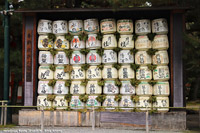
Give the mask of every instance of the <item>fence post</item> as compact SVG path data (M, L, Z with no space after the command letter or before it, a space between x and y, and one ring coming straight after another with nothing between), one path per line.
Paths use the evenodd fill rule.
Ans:
M5 104L4 113L4 126L6 126L7 120L7 104Z
M149 129L148 118L149 112L148 114L148 110L147 108L146 117L146 133L149 133Z
M4 113L4 107L1 107L1 125L3 125ZM4 101L2 101L2 106L4 106Z
M94 107L93 105L93 108L92 117L93 115L92 120L92 129L94 132L95 128L95 112Z
M44 107L42 105L41 116L41 129L42 133L44 132Z

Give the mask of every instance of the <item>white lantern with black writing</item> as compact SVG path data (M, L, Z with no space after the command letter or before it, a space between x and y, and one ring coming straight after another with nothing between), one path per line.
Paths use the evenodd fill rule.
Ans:
M153 79L155 80L162 81L166 81L170 79L170 75L169 68L168 66L157 66L157 68L153 70Z
M58 50L62 50L69 49L69 41L65 39L65 36L56 36L56 39L54 43L54 49Z
M83 21L81 20L71 20L67 23L69 23L69 33L72 35L78 35L82 33L83 31Z
M108 35L103 35L102 44L102 48L107 49L112 49L117 47L117 42L116 38L114 34L106 34Z
M56 20L58 21L53 21L53 34L58 35L63 35L68 33L68 28L67 21L63 20Z
M53 93L53 89L52 86L50 86L48 85L49 81L39 81L38 84L38 94L44 95L51 94Z
M83 82L81 81L72 81L71 83L70 90L70 94L77 95L85 94L85 86L80 84Z
M91 65L97 65L101 64L101 57L97 52L96 50L89 50L91 51L87 54L86 58L86 62Z
M53 48L53 41L49 41L48 36L46 35L40 35L38 38L38 49L41 50L51 50L49 49Z
M153 64L156 65L168 65L169 61L168 52L164 50L165 51L158 51L155 53L156 54L152 56L153 60Z
M81 53L79 52L81 51L73 51L72 56L70 59L70 64L72 65L76 65L85 64L85 55Z
M131 52L130 50L121 50L118 54L118 63L122 63L123 64L128 63L129 64L130 63L134 63L134 56Z
M101 33L105 34L114 33L116 32L116 24L115 19L111 18L107 18L109 19L104 19L100 21L100 23Z
M122 95L122 98L120 102L119 103L119 107L124 107L120 109L127 110L133 109L134 105L133 101L131 100L131 96L129 95Z
M63 81L57 80L55 85L54 88L53 93L57 95L63 95L68 94L69 90L70 89L66 86L65 85L65 81Z
M91 80L100 80L102 78L102 74L101 69L100 69L96 66L91 66L87 69L86 74L86 79Z
M39 35L45 34L52 33L52 21L50 20L40 19L38 23L38 26L37 31Z
M94 95L95 93L95 95L103 93L102 92L102 87L98 85L98 81L88 81L86 88L86 94L90 94Z
M145 51L138 51L135 55L135 64L142 65L147 65L152 63L152 60L150 55Z
M65 53L66 52L60 51L58 51L54 57L54 64L57 65L65 65L69 64L69 60Z
M69 104L71 109L83 109L85 105L79 98L79 96L72 96L70 103L71 104Z
M135 42L135 48L139 50L147 50L151 48L152 48L152 44L148 37L149 36L138 36Z
M85 79L85 70L82 69L81 66L75 66L71 67L74 69L71 71L71 79L74 80L81 80Z
M66 99L65 100L65 96L56 96L53 102L53 107L55 107L57 109L66 109L68 105L68 103Z
M64 68L65 70L64 66L56 66L56 69L54 73L54 79L59 80L65 80L69 79L69 73L65 72Z
M169 96L170 92L170 88L169 83L168 81L164 81L162 82L156 82L156 83L153 87L153 95L160 96Z
M134 44L133 35L120 35L120 37L118 43L118 47L124 49L133 49L134 48Z
M155 39L152 41L152 48L154 49L163 50L167 50L169 48L169 44L168 37L167 35L157 35L153 38Z
M38 79L43 80L49 80L53 79L53 75L54 75L53 71L51 70L49 66L40 66L38 72Z
M122 80L126 80L130 79L135 78L135 74L134 70L129 66L131 65L122 65L120 69L118 71L119 79Z
M53 64L53 55L48 51L39 51L39 64L42 65L48 65Z
M119 94L119 90L118 86L115 85L115 81L105 81L105 84L103 88L103 93L106 94L110 95L115 94Z
M52 105L52 102L47 100L47 95L39 95L37 98L37 106L41 106L36 108L39 110L46 109L50 109Z
M139 80L151 80L152 78L152 71L150 69L149 70L147 66L140 66L140 68L136 70L136 79Z
M87 34L92 34L100 32L99 31L99 26L98 19L93 19L95 18L91 19L88 19L84 20L84 32Z
M115 101L115 95L107 95L105 101L103 102L103 106L107 108L105 109L115 109L115 107L118 107L118 103L119 102Z
M111 50L104 50L104 53L102 57L102 63L107 64L112 64L117 63L117 53L115 51Z
M143 82L139 82L141 83L136 87L136 94L142 96L140 95L151 96L152 95L153 89L151 85L147 82L141 81Z
M93 107L95 108L99 108L97 107L102 106L100 105L102 104L95 99L99 96L95 95L91 95L87 97L89 98L88 99L86 103L86 107L89 109L93 109Z
M151 25L150 20L146 19L142 19L140 20L136 20L135 25L135 33L138 35L145 35L149 33L151 33Z
M101 48L101 41L97 39L97 34L89 34L88 36L88 40L86 40L86 48L91 49L96 49Z
M167 20L165 18L162 18L158 19L154 19L152 22L152 33L161 34L167 34L168 32L168 27Z
M106 80L110 80L118 78L118 72L116 68L112 67L112 65L105 65L102 72L102 78Z
M132 34L133 32L133 23L131 19L120 19L122 20L118 20L117 23L117 32L121 34Z
M127 95L131 95L135 94L135 87L131 85L130 81L126 80L127 81L121 81L122 84L120 88L120 94Z

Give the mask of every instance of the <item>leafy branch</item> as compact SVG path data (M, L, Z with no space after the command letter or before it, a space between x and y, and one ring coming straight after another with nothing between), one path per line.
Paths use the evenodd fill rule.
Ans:
M120 102L122 98L122 95L120 94L117 95L116 94L114 100L118 102Z
M123 48L116 47L112 50L115 51L117 53L121 51L122 49Z
M58 51L57 51L54 49L50 49L50 53L54 56L56 55Z
M132 38L132 40L136 41L136 40L138 36L139 35L134 34Z
M83 41L86 41L88 38L89 37L85 34L82 34L78 35L79 39Z
M150 96L149 101L150 103L154 103L158 101L157 100L156 96Z
M115 85L119 87L120 88L122 84L120 80L119 79L115 79Z
M86 69L87 71L90 66L89 64L83 64L82 66L81 64L81 69L86 71Z
M50 80L48 84L48 86L50 86L54 87L56 83L56 80L54 79L52 80Z
M153 41L154 38L156 34L154 33L148 33L147 35L149 39L149 40Z
M48 95L47 98L48 101L54 101L56 96L57 95Z
M151 56L155 55L155 53L159 50L151 48L147 50L147 54L149 54Z
M87 55L90 51L90 49L81 49L80 52L82 54Z
M104 86L105 82L103 79L101 80L99 80L98 83L99 86Z
M68 65L70 64L64 66L64 72L67 73L71 73L71 72L73 69L72 65Z
M72 95L73 94L66 94L64 98L65 98L65 101L66 99L69 103L71 101Z
M102 48L98 49L97 48L97 53L101 56L103 56L104 52L104 49Z
M131 65L130 65L132 70L137 71L135 70L139 69L140 65L132 63Z
M140 102L139 101L139 96L135 95L132 95L131 98L134 103Z
M135 79L131 79L130 82L132 86L137 87L140 83L141 81Z
M84 103L86 103L88 100L88 95L87 94L83 94L79 96L80 101Z
M130 52L131 54L135 55L138 51L138 49L131 49Z
M56 67L55 65L50 65L49 69L53 71L55 71Z
M97 101L101 103L105 101L106 97L106 95L102 94L104 95L99 95L96 99Z
M55 34L51 33L48 33L48 42L52 42L53 41L54 42L56 38Z
M99 64L101 65L97 65L97 69L98 68L101 70L103 70L104 66L104 64Z
M151 64L147 65L149 70L155 70L157 67L157 65L149 65Z
M153 86L158 82L156 81L150 80L148 83L152 86Z
M69 41L71 41L73 37L71 34L65 34L65 39Z
M65 84L66 87L70 87L71 85L71 80L67 80L66 79Z
M71 49L65 49L64 51L67 57L70 58L72 57L73 50Z
M121 68L121 64L115 63L111 66L117 69L118 70Z
M88 79L84 79L86 80L82 80L80 85L82 86L86 86L88 82Z

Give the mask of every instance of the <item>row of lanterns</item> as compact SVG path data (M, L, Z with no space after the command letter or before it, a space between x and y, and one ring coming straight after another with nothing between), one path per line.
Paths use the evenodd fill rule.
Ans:
M69 79L73 80L70 88L70 93L73 94L72 99L69 106L73 109L84 108L84 103L79 100L80 94L90 94L86 106L102 106L96 99L98 95L102 93L102 88L98 85L98 81L102 78L106 80L103 89L103 93L108 95L103 103L103 106L113 107L117 107L119 103L114 100L116 95L119 94L119 87L116 86L114 80L118 78L121 80L123 89L120 89L120 94L123 94L120 104L121 107L150 107L150 103L148 103L149 96L156 93L161 94L156 98L159 102L163 101L163 96L169 96L169 83L165 82L170 78L168 65L169 61L167 51L168 47L169 47L167 35L168 31L166 19L157 19L152 21L152 33L162 34L164 35L156 35L152 44L146 35L151 32L150 20L138 20L135 24L135 33L139 35L135 43L135 48L139 50L135 55L135 64L141 65L139 69L137 69L136 73L131 69L130 64L134 63L134 55L130 52L134 47L133 34L133 25L132 20L117 20L117 30L121 35L118 43L118 47L123 49L118 54L118 59L117 57L117 53L112 49L117 47L117 40L114 34L116 31L115 19L105 19L100 22L101 31L104 35L101 44L101 40L97 40L97 34L93 34L99 32L99 27L97 19L89 19L84 21L84 30L87 35L88 33L88 40L85 42L79 39L78 35L82 33L83 29L83 24L81 20L73 20L69 21L69 28L66 21L53 21L53 29L50 20L40 20L38 26L38 34L40 34L38 41L38 48L43 51L39 52L39 65L40 63L38 78L40 79L38 87L38 105L50 106L51 102L47 100L47 95L43 95L42 91L44 91L44 86L48 87L48 80L55 79L57 80L53 90L51 92L57 95L53 102L53 106L67 106L67 102L63 96L69 91L68 87L64 87L65 80ZM159 65L153 72L153 79L159 82L155 85L158 89L154 89L154 93L151 85L147 82L152 79L152 71L148 69L147 65L152 63L151 57L145 51L152 47L159 50L153 57L153 64ZM128 80L134 78L136 74L136 79L142 81L137 88L135 93L135 89ZM53 33L57 36L55 42L49 42L48 39L47 33ZM139 97L139 101L135 106L131 99L131 95L136 93ZM64 72L64 66L70 63L72 66L71 74ZM91 49L85 60L85 55L79 51L85 47ZM70 59L65 54L64 50L70 48L74 50ZM68 27L70 34L74 35L71 42L65 39L64 34L68 33ZM91 65L87 71L82 70L80 65L85 64L85 61ZM44 51L45 50L50 50L50 47L60 51L53 57L49 51ZM97 54L97 49L101 47L105 49L102 57ZM81 80L86 79L85 78L89 80L85 91L85 87L81 85ZM122 64L121 68L118 70L111 65L118 62ZM54 73L50 68L49 64L53 64L57 65ZM102 63L105 65L102 71L96 66ZM167 99L165 103L169 103L168 97L164 97L165 101ZM58 107L57 109L62 109L62 107ZM164 90L161 93L161 88Z
M41 19L39 21L37 30L39 35L45 34L52 33L56 35L63 35L67 33L69 33L73 35L78 35L84 32L84 33L89 34L95 34L99 32L99 23L97 19L87 19L83 21L81 20L69 20L67 24L67 21L63 20L54 21ZM148 19L135 20L135 34L140 35L145 35L152 32L152 33L161 34L166 34L168 33L168 29L167 20L163 18L159 18L161 19L155 19L151 21ZM134 29L133 25L133 21L130 19L122 19L117 21L117 25L115 19L111 18L108 19L104 19L100 21L100 27L101 33L106 34L111 34L116 32L116 31L121 34L132 34Z

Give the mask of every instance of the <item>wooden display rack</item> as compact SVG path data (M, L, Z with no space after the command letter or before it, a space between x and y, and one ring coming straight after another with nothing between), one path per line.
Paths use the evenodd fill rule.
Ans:
M114 18L117 20L126 18L131 19L134 21L138 19L142 19L143 18L152 20L158 18L166 18L168 22L169 30L168 36L170 45L168 50L170 63L169 64L171 78L170 76L170 97L169 95L170 103L170 107L185 107L185 98L183 84L183 59L182 61L184 43L183 38L183 33L185 29L185 20L184 13L189 8L179 7L164 7L160 8L133 8L119 9L115 11L112 9L105 8L95 9L85 9L75 8L71 9L51 10L19 10L15 12L23 14L23 74L23 98L25 106L29 106L36 105L37 94L38 72L38 55L37 40L38 36L37 31L37 24L39 19L60 20L83 19L81 20L92 18L96 18L100 20L106 18Z

